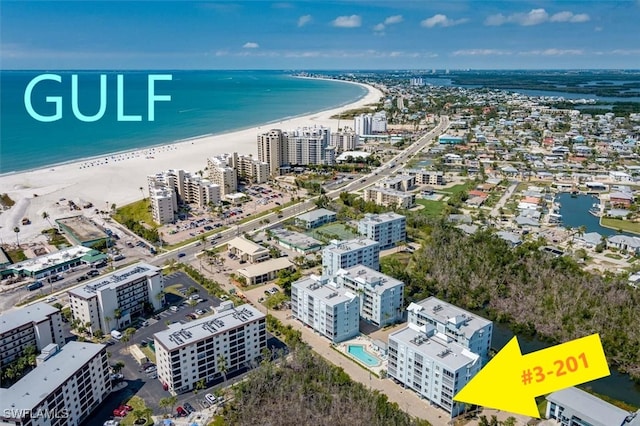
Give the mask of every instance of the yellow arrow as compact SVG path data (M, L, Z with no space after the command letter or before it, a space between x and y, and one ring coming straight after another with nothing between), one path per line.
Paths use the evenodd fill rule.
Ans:
M534 397L610 375L609 369L598 333L522 356L516 336L453 398L457 401L502 410L538 418L539 414Z

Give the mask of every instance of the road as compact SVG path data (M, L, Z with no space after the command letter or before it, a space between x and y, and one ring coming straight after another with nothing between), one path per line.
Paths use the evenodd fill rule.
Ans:
M444 132L449 126L449 116L441 116L440 123L433 129L390 160L387 164L380 167L367 175L340 188L324 193L329 199L337 199L342 192L355 192L367 187L379 180L383 179L393 174L399 166L405 164L422 150L435 142L435 138ZM241 224L236 225L215 235L216 239L207 238L217 245L222 245L239 235L259 229L273 228L286 220L305 212L315 209L317 197L315 197L284 208L278 213L271 213ZM167 260L174 259L178 260L178 253L185 253L186 259L191 259L203 249L200 242L195 242L175 250L156 256L150 263L160 266L164 265ZM270 222L265 225L261 222L266 219Z

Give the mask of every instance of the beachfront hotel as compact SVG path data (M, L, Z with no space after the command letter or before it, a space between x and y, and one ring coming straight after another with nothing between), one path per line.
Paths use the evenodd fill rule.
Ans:
M229 154L225 154L208 158L207 163L207 168L210 180L215 184L219 185L221 197L236 193L238 186L238 178L236 170L230 165Z
M288 164L293 165L331 165L335 163L335 147L330 146L330 128L323 126L315 126L311 127L301 127L287 132L288 156Z
M351 240L343 241L333 240L323 249L322 256L322 261L323 275L332 276L336 274L340 269L347 269L357 265L363 265L375 270L379 270L379 260L380 244L376 241L365 238L357 238Z
M370 135L376 133L383 133L387 131L387 120L385 111L381 111L374 114L361 114L355 117L354 118L354 130L357 136Z
M292 314L294 318L313 329L333 342L337 343L358 336L359 330L360 300L355 292L340 286L333 282L330 277L312 275L292 283L291 291L291 304Z
M0 412L0 424L22 426L75 426L81 424L102 402L111 393L111 385L106 345L83 342L70 342L61 349L56 343L46 347L37 359L38 366L9 388L0 388L0 400L4 409Z
M359 139L357 134L352 130L346 127L346 129L331 133L330 145L336 148L336 152L342 152L355 150L358 144Z
M146 306L156 311L162 307L162 300L161 295L164 288L162 273L160 268L142 262L99 277L80 287L69 290L69 294L72 316L83 324L90 323L88 328L92 333L100 329L106 334L115 329L121 329L131 324L134 317L142 315Z
M211 205L216 205L220 203L221 191L219 185L201 177L180 169L171 169L147 177L150 198L153 218L157 223L161 224L172 223L175 219L179 204L194 204L201 208L205 208Z
M360 300L360 318L377 327L382 327L393 324L398 321L402 320L403 314L402 310L404 301L403 297L404 287L403 282L372 269L362 265L357 265L350 268L338 270L333 278L337 285L358 296Z
M268 132L257 135L258 155L258 160L267 163L270 176L280 176L280 167L288 163L288 148L286 136L280 129L273 129Z
M261 357L263 351L266 347L266 316L251 305L246 304L234 308L232 302L228 301L222 304L214 315L201 318L183 325L179 323L171 324L167 330L154 334L156 353L158 378L174 395L192 390L201 379L206 384L234 371L247 366Z
M60 310L44 302L40 302L0 314L0 367L8 364L21 356L27 347L32 346L39 352L49 344L56 344L62 347L65 343L62 322L62 316Z
M365 217L358 222L358 233L365 237L380 243L380 250L383 250L395 247L397 243L405 242L407 238L406 227L406 217L402 215L392 212L377 214L365 214Z

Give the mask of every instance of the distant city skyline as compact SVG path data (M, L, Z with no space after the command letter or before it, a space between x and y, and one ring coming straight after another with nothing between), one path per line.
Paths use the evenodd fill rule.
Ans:
M310 1L225 1L203 2L184 1L82 2L45 1L33 2L3 1L0 16L0 58L3 69L370 69L542 69L580 68L597 69L640 68L640 39L637 35L637 21L640 16L640 0L612 1L445 1Z

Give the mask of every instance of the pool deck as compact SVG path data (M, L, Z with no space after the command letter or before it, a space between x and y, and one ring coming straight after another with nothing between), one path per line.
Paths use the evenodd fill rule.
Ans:
M350 359L374 373L379 377L381 376L383 369L386 374L387 366L387 359L386 355L379 354L373 347L372 341L367 336L358 336L358 337L339 343L336 347L336 349L345 354ZM347 351L349 346L362 346L365 351L379 360L380 364L376 366L369 366Z

